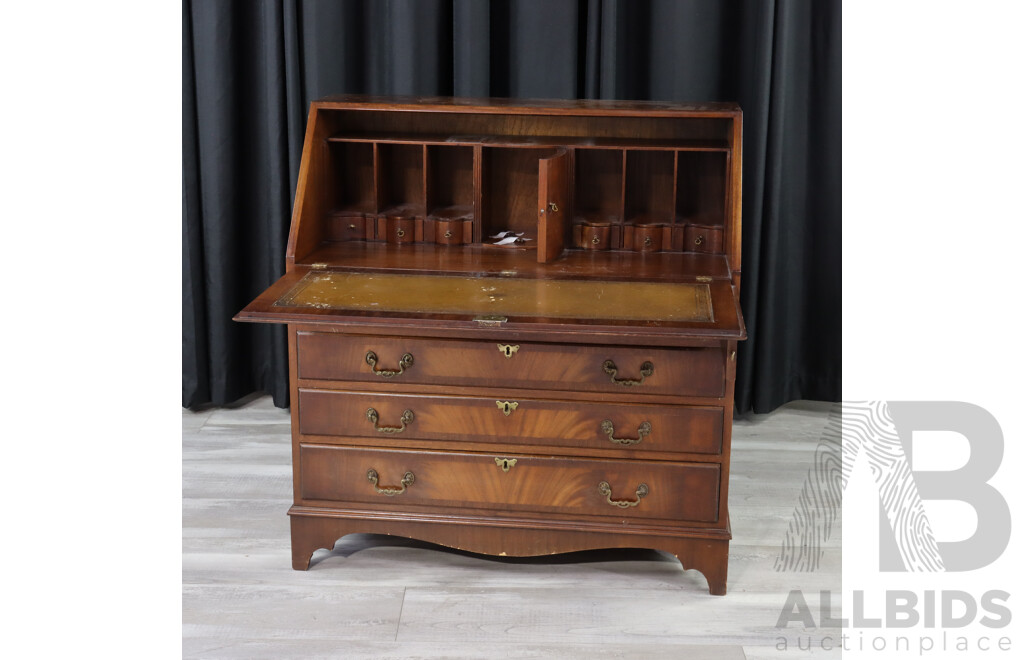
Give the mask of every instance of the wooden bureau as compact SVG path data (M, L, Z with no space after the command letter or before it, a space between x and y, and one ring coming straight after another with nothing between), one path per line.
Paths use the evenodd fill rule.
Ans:
M736 104L678 104L635 102L336 97L311 105L286 258L287 274L238 314L235 320L288 323L292 413L294 504L290 510L294 569L307 569L313 552L352 532L394 534L494 556L531 556L600 548L653 548L675 553L684 567L702 571L713 594L725 594L729 545L728 482L736 345L746 336L738 301L740 265L741 113Z

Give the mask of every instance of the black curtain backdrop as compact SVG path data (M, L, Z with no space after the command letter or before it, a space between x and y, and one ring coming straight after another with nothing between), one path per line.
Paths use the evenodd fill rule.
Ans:
M284 273L284 254L309 102L328 94L347 93L739 102L744 112L743 271L741 299L749 337L739 348L736 396L737 412L766 412L794 399L839 400L841 354L841 9L839 0L729 2L718 0L394 0L321 2L292 0L185 1L183 21L183 406L225 405L255 391L270 392L277 406L288 406L286 339L282 326L233 323L230 317Z

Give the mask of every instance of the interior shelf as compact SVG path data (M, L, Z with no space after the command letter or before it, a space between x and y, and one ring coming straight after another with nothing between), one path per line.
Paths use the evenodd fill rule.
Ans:
M426 194L428 215L447 218L471 217L474 203L474 157L473 148L464 146L438 145L427 145L427 185Z
M391 209L395 212L406 212L421 215L425 207L424 162L424 149L423 145L399 144L389 144L377 146L378 177L377 181L378 205L379 209Z
M679 153L677 163L675 212L678 217L685 218L687 222L696 224L722 226L726 218L728 154L707 154Z
M729 147L725 140L664 139L624 138L617 137L509 135L463 135L419 133L398 133L390 132L348 132L327 137L329 142L412 144L517 147L542 147L563 146L581 149L639 149L699 151L728 151Z
M574 217L586 223L621 223L623 214L624 151L620 149L601 149L576 152L575 167L575 184Z
M676 153L672 151L646 151L626 150L626 168L624 214L626 222L636 224L671 223L674 217L674 208Z
M377 206L375 190L375 161L373 145L356 143L332 143L328 152L330 165L328 171L331 177L331 184L328 189L327 208L337 212L362 213L374 213Z

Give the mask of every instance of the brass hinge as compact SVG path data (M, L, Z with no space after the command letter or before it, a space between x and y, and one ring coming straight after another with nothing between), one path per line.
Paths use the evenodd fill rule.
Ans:
M713 278L709 276L697 276L696 279L699 282L710 282L714 279Z
M318 270L322 270L327 268L327 264L325 263L319 262L317 263L313 263L311 266L312 269Z
M486 315L484 316L476 316L473 320L481 325L488 326L498 326L508 321L507 317L501 316L496 316Z

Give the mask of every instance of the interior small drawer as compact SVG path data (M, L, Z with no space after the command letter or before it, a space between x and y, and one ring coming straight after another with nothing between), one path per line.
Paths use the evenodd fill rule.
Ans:
M487 509L505 514L525 512L608 517L623 521L649 519L703 522L717 522L720 470L717 464L555 458L524 455L498 455L353 448L300 443L299 456L301 479L300 493L303 500L372 504L397 509L411 505L444 508Z
M303 331L297 334L297 367L299 379L311 379L487 387L514 387L535 389L690 396L719 397L724 394L725 353L717 347L657 348L452 340L352 335Z
M432 396L324 390L299 388L298 396L300 433L308 435L317 435L461 442L488 442L596 449L617 449L640 453L667 452L718 455L722 448L723 409L719 407L557 401L525 398L501 399L473 396Z

